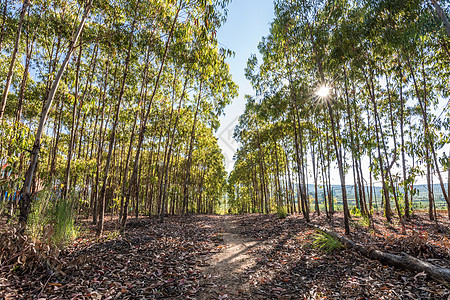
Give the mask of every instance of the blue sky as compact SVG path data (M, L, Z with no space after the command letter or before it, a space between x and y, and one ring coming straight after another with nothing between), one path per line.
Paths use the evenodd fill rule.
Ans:
M247 61L251 54L258 54L257 46L263 36L268 36L270 24L274 17L273 0L233 0L228 7L228 17L227 22L220 29L217 35L220 45L235 52L235 57L228 59L233 80L239 85L239 96L225 110L225 116L220 117L221 125L218 131L219 144L222 149L226 159L226 167L227 171L231 171L233 167L233 156L238 146L237 142L232 139L233 132L239 116L244 112L245 106L245 94L255 95L251 85L246 79L244 70L247 64Z
M248 58L253 54L258 54L257 47L263 36L267 36L269 32L270 24L274 17L273 0L232 0L232 2L228 7L228 20L220 29L217 36L221 46L229 49L235 52L235 57L228 59L233 79L240 87L239 96L225 110L225 116L220 117L221 125L217 133L219 140L219 144L225 156L226 169L229 173L232 170L234 165L233 156L238 147L237 142L232 137L238 117L244 112L245 106L245 94L255 95L251 85L246 79L244 70L246 66ZM332 171L333 184L338 184L338 173L336 167ZM349 172L347 182L352 182L351 172ZM368 170L368 162L363 162L364 168ZM424 177L419 180L420 184L424 183ZM442 103L438 107L444 107L446 103Z

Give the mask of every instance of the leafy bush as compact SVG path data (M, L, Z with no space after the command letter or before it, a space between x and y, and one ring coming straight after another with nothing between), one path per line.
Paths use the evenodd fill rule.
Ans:
M30 237L35 241L40 241L43 235L45 225L50 223L50 218L48 214L51 195L46 190L39 192L33 202L31 207L31 211L28 217L27 226L27 232Z
M52 224L54 224L54 233L52 237L53 242L57 245L64 245L77 237L79 233L78 229L75 225L76 216L75 214L75 210L73 206L73 202L66 198L67 199L60 199L52 208L51 214Z
M78 229L75 225L76 216L75 211L72 205L73 201L68 197L65 199L61 199L47 191L42 191L33 203L31 212L28 219L27 230L34 241L38 241L54 245L61 248L78 236Z
M286 207L282 206L278 206L280 207L277 207L277 214L278 218L283 219L285 219L287 216L287 211Z
M252 207L252 213L260 213L260 210L258 208Z
M40 268L56 270L60 267L60 263L58 259L59 250L78 235L78 228L75 227L75 211L72 205L73 202L71 198L61 199L47 190L38 193L33 201L31 213L29 215L27 225L26 232L22 233L21 229L15 221L7 225L0 234L0 264L1 268L8 268L12 270L33 271Z
M343 246L341 242L332 236L324 232L318 231L313 237L314 241L313 241L312 245L314 248L322 250L326 252L331 252L335 250L343 248Z
M358 207L354 206L350 211L351 216L357 217L361 217L362 216L361 212Z
M358 224L363 227L370 227L371 222L369 217L367 216L361 216L363 217L358 220Z

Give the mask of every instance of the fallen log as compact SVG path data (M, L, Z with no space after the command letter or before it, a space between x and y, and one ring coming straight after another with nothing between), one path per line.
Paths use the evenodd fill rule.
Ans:
M361 254L366 257L380 261L382 264L408 270L415 272L423 272L438 282L443 284L450 288L450 269L432 264L413 257L405 253L401 253L401 255L392 254L380 251L370 247L366 247L358 243L356 243L348 238L341 235L324 227L311 224L308 224L309 226L325 233L340 241L346 247L354 249Z

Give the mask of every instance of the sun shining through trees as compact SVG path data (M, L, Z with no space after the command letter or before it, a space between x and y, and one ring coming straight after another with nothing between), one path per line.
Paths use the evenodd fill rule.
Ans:
M331 91L330 87L329 87L325 85L322 86L317 90L316 95L321 98L323 99L328 97L330 95L330 91Z
M450 0L274 0L274 19L247 64L245 77L254 89L235 102L246 104L233 135L238 143L234 168L228 175L223 152L218 143L220 116L239 92L228 66L238 49L229 49L217 37L230 12L227 7L231 0L67 0L62 1L0 0L0 253L0 299L118 298L123 299L239 299L358 298L403 298L397 292L415 299L448 299L450 283L449 223L450 129L449 84ZM257 1L234 0L237 6L245 4L251 14L260 15ZM232 32L257 23L243 17Z
M348 208L354 207L369 219L375 209L382 209L389 223L395 216L404 227L414 208L427 208L430 220L438 219L437 208L448 209L450 202L448 193L450 109L444 105L449 96L446 86L449 70L445 44L449 39L440 21L447 19L436 1L426 2L415 0L406 2L398 0L391 6L386 6L384 1L343 2L339 6L332 1L275 1L275 17L268 36L263 38L258 47L262 59L254 55L249 58L246 73L256 92L257 98L249 97L245 112L240 118L235 134L241 145L235 156L237 160L229 179L229 196L232 209L237 212L261 211L267 213L285 208L290 212L301 212L308 221L311 210L331 217L336 210L344 210L347 222L349 218ZM333 78L331 88L324 78ZM430 20L438 21L428 26L417 24L431 24ZM336 187L340 189L337 198L335 194ZM374 36L381 38L374 43ZM346 221L346 233L350 229ZM425 191L419 194L418 189Z

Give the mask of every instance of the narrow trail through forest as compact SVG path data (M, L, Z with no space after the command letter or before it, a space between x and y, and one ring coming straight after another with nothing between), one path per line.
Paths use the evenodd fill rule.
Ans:
M209 266L205 267L204 272L207 279L206 287L198 299L224 299L228 298L235 299L241 297L245 298L250 295L250 284L249 275L247 271L255 265L257 257L250 251L262 242L254 239L244 238L239 233L239 220L230 216L216 216L218 219L219 234L224 241L224 245L221 251L213 255L209 261Z
M210 215L167 216L162 224L158 216L130 219L125 235L117 235L117 220L110 220L105 223L105 236L100 239L96 237L96 229L89 220L81 224L84 233L59 254L52 274L48 270L47 260L40 260L31 253L27 254L28 268L11 260L0 266L0 299L119 299L124 300L147 299L275 299L399 299L450 299L450 290L423 273L413 272L384 265L378 261L364 257L353 249L346 247L329 252L318 249L313 244L317 231L310 227L300 215L291 215L282 220L275 215L248 214L223 216ZM408 236L402 235L399 223L385 224L380 213L374 216L377 232L359 224L358 218L353 218L351 239L363 245L394 254L406 253L427 262L445 267L450 266L450 231L438 232L433 221L427 220L426 214L417 214L407 224ZM336 213L333 217L333 230L343 235L343 213ZM326 226L325 216L314 217L314 222ZM440 220L445 228L450 228L450 222L442 214Z

